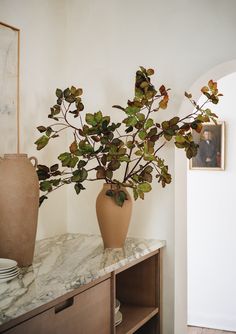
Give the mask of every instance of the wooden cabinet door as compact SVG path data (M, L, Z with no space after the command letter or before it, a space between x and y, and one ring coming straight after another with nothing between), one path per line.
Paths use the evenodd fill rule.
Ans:
M68 299L52 308L28 320L3 333L5 334L97 334L95 333L104 334L111 334L111 287L110 278L96 285L71 298Z

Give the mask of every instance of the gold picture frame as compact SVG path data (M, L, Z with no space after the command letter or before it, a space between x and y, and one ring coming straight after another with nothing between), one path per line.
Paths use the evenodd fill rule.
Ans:
M0 87L1 91L0 102L0 132L3 139L0 143L0 154L7 153L20 153L20 114L19 110L20 106L19 83L20 69L20 29L17 28L6 23L0 22Z
M196 131L192 131L193 139L199 146L197 156L189 160L189 170L204 170L223 171L225 168L225 121L217 121L217 124L211 123L203 123L202 131L198 134Z

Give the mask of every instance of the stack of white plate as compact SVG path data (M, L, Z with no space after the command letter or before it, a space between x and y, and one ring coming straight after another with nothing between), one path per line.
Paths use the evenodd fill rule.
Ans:
M3 282L9 281L18 276L19 272L19 269L17 265L17 262L13 260L2 258L0 258L0 283Z
M115 326L118 326L122 321L122 313L119 311L120 307L120 303L118 299L116 299L115 312Z

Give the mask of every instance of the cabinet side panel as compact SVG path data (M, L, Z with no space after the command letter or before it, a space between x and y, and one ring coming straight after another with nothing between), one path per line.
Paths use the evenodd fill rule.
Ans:
M131 304L143 306L147 306L158 307L159 294L157 294L157 286L156 288L157 280L157 274L158 268L156 268L157 264L155 255L151 257L124 271L117 274L116 279L116 293L117 297L121 302Z

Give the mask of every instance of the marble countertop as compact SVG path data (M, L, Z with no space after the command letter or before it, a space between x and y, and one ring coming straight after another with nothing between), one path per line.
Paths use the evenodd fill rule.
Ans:
M79 287L97 279L139 258L165 246L165 242L153 239L127 238L126 243L123 249L108 249L104 250L101 237L97 235L68 234L58 236L42 240L36 242L34 261L32 266L21 269L21 273L19 277L7 282L0 283L0 325L5 323L13 319L53 300Z

